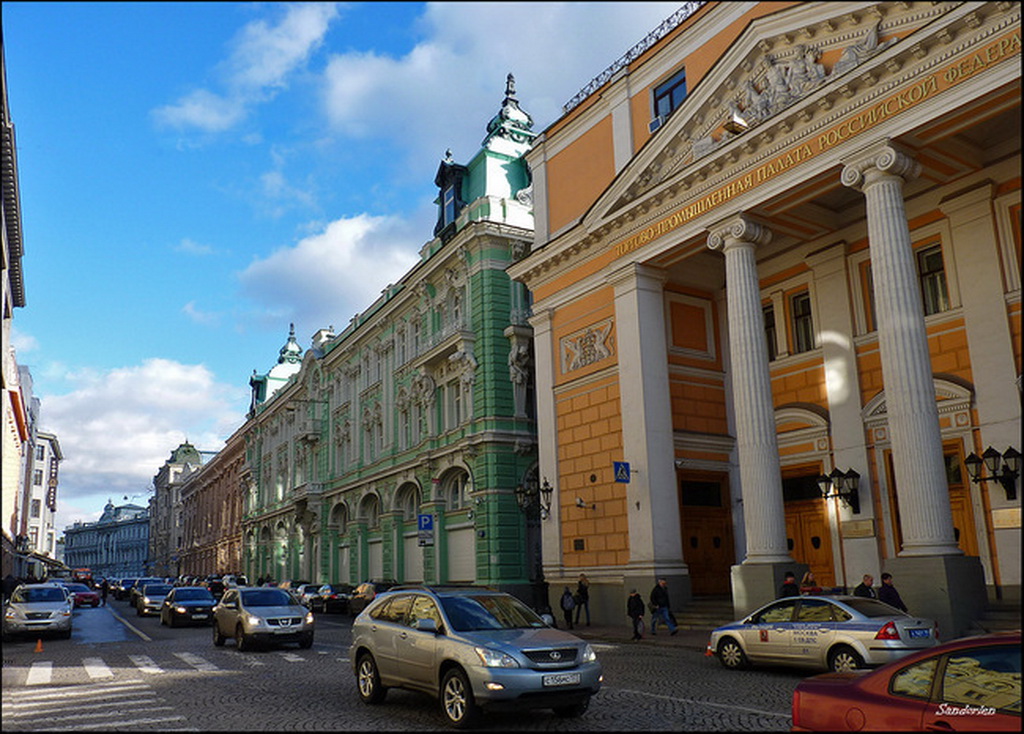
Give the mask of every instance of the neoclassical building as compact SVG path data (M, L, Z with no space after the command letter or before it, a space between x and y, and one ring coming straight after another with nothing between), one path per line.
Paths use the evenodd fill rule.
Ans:
M253 409L243 430L251 482L242 521L244 565L250 580L261 577L356 583L375 577L408 582L480 582L530 595L541 570L538 506L525 515L516 499L516 486L537 486L529 297L524 287L510 279L504 269L527 249L532 237L530 179L523 157L534 137L530 116L519 107L511 74L499 113L489 122L481 149L466 164L458 163L449 151L436 172L438 219L432 238L421 248L419 262L339 332L317 331L297 370L279 387L254 377ZM286 345L280 360L290 359L295 350Z
M94 578L143 576L148 573L147 562L149 550L149 514L146 508L131 504L116 506L109 500L97 522L76 522L64 529L64 562L71 568L88 568L92 571Z
M185 547L182 517L182 497L183 485L188 478L200 470L204 463L214 453L200 451L187 440L172 451L153 479L153 495L149 503L149 514L150 530L148 536L149 545L146 574L160 576L177 576L181 574L182 553Z
M972 453L1012 465L1019 460L1021 407L1020 4L1006 2L690 2L567 104L526 155L533 173L535 238L530 252L508 270L532 291L541 473L556 487L550 519L543 523L544 574L558 583L588 573L594 610L607 621L619 621L626 592L666 576L677 607L693 596L730 594L738 614L774 598L785 570L812 569L823 586L853 588L864 573L892 572L908 607L937 618L944 633L962 633L989 597L1020 598L1020 478L973 482Z

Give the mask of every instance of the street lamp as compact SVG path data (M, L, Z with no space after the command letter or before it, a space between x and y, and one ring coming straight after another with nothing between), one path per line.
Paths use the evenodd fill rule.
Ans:
M518 506L522 511L526 512L533 506L539 506L541 519L547 519L550 515L550 500L553 489L545 478L539 488L535 479L530 479L516 487L515 494Z
M980 458L973 452L964 460L970 479L976 483L981 483L996 480L1003 486L1008 501L1016 500L1016 480L1019 475L1021 454L1011 446L1002 455L990 445ZM989 476L981 478L980 473L982 463L987 468Z
M853 514L860 514L859 491L860 474L851 468L845 473L836 467L829 475L820 475L817 480L818 485L824 499L838 497L844 505L850 508Z

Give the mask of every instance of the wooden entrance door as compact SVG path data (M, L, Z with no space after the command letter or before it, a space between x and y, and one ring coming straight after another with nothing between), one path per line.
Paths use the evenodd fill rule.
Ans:
M693 596L701 596L729 594L731 590L731 567L735 562L732 522L726 475L688 472L680 475L679 492L683 556L689 570Z
M819 585L826 588L835 586L835 580L830 528L827 519L825 500L819 499L788 501L785 505L787 544L794 560L808 565L813 573Z

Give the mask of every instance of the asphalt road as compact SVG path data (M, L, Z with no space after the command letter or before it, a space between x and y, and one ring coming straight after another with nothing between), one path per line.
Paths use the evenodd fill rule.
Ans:
M138 618L126 603L110 600L109 607L76 609L72 640L44 639L38 653L36 639L23 639L3 644L2 731L238 731L407 731L446 730L435 700L422 694L391 689L384 704L370 707L359 700L348 655L351 622L347 616L318 615L315 643L308 651L293 645L241 653L230 640L224 648L213 647L210 627L167 628L155 617ZM593 641L606 674L604 686L580 719L560 719L547 710L489 714L482 719L481 729L496 731L788 731L792 690L809 672L784 669L728 671L695 649L611 641Z

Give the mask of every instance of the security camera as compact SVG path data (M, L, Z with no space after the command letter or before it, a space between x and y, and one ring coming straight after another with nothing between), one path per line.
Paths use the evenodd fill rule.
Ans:
M582 498L578 497L576 499L576 506L582 508L586 507L586 504Z

